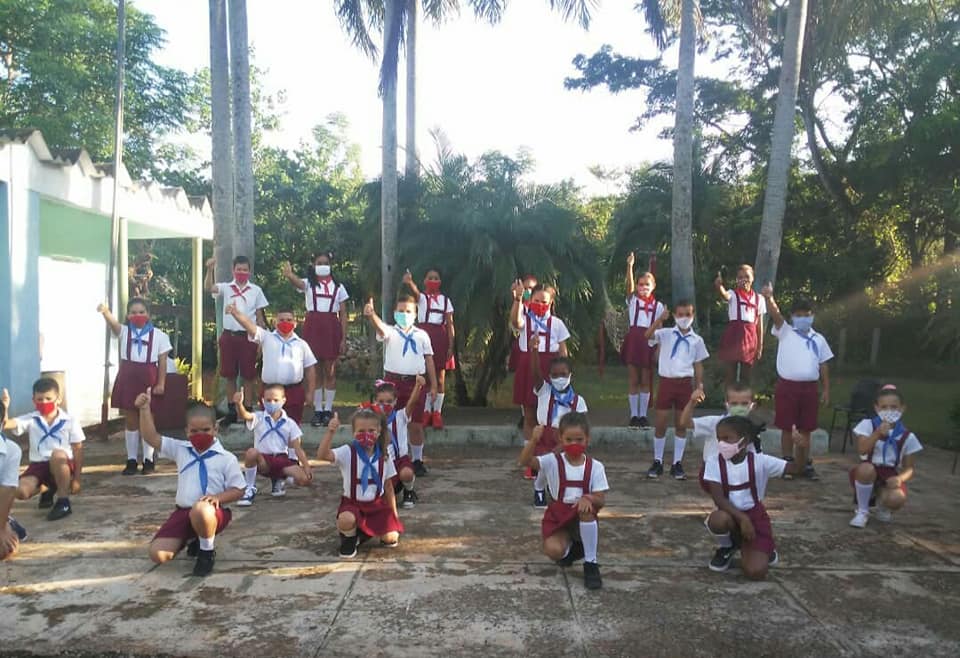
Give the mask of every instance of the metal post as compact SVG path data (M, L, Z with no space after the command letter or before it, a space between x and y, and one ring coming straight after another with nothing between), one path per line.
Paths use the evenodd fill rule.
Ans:
M192 320L191 325L191 394L193 398L203 399L202 380L202 351L203 329L203 274L204 270L203 251L203 239L194 237L192 244L191 316Z
M126 218L121 217L119 220L119 226L117 250L116 275L117 279L118 302L116 313L117 317L125 317L127 305L129 298L129 267L128 244L128 222Z

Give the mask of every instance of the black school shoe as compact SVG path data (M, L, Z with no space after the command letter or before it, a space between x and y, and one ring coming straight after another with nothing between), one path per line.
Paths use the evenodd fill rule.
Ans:
M598 564L595 562L584 562L583 568L584 572L584 584L587 589L594 590L599 589L603 586Z
M8 524L12 531L17 535L18 539L21 543L27 541L28 533L25 527L21 524L12 516L8 516Z
M188 557L197 557L199 553L199 540L195 539L188 542L186 546L186 553Z
M415 506L419 499L417 493L412 489L405 489L403 490L401 506L404 509L409 509Z
M310 422L311 426L316 428L325 425L325 416L323 411L314 411L313 417Z
M141 471L143 475L148 475L154 473L156 469L155 462L150 460L145 459L142 466L142 471Z
M52 487L41 493L38 505L39 509L48 509L53 507L54 501L54 497L57 491L56 487Z
M53 521L62 519L73 513L70 504L69 499L65 497L61 498L58 498L53 506L47 516L47 521Z
M557 565L563 567L568 567L577 561L583 559L584 555L584 548L582 542L579 540L574 540L567 555L562 559L557 561Z
M339 558L344 559L355 557L357 555L358 535L348 536L341 533L340 536L341 541L339 551Z
M125 467L122 472L122 475L128 476L137 474L138 470L138 463L136 459L127 459Z
M228 409L227 413L222 419L220 424L224 427L228 427L229 425L237 423L238 418L237 416L236 407L234 403L228 403Z
M718 547L709 563L710 570L717 572L724 572L729 569L733 561L733 557L737 550L736 546L730 546L728 547Z
M660 477L663 473L663 465L662 461L658 460L654 460L654 461L650 468L647 472L647 477L651 479L656 479Z
M628 427L638 429L641 427L641 421L639 416L632 416L629 421Z
M423 460L416 460L413 462L414 472L416 476L421 477L428 475L428 470L422 461Z
M675 462L671 467L670 472L670 476L677 480L686 480L687 477L682 466L681 462Z
M205 577L211 574L213 570L215 562L215 550L205 550L199 549L193 571L193 576L200 577Z
M639 427L642 429L647 429L651 427L649 422L646 416L641 416L639 419Z

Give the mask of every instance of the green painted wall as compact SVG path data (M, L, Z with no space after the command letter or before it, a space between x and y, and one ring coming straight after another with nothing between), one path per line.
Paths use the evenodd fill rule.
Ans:
M109 256L110 232L110 222L109 218L41 198L40 205L40 256L66 256L83 259L92 262L107 263Z

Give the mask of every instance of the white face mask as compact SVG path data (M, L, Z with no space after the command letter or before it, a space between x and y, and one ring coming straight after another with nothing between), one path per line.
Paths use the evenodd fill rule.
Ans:
M902 416L902 412L897 410L884 410L878 412L878 416L882 421L892 425L894 425L900 420Z
M692 326L694 318L692 317L677 317L676 322L677 326L682 330L686 331Z
M331 272L331 265L315 265L315 271L316 275L322 277L329 276Z
M568 376L566 377L561 377L551 378L551 384L554 389L560 391L566 390L570 386L572 377Z

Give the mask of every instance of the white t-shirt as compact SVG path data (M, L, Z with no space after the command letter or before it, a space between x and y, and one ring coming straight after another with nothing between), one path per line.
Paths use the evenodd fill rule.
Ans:
M662 303L651 297L646 303L635 294L626 298L626 302L629 324L630 327L638 326L643 328L647 328L658 318L664 313L665 308Z
M784 322L780 328L773 326L771 332L779 340L777 355L777 373L783 379L800 382L818 381L820 377L820 364L830 360L834 355L824 337L811 329L809 335L813 343L808 342L807 338L797 333L788 323Z
M336 464L341 472L343 483L343 496L349 498L351 485L351 468L352 444L346 444L333 449ZM371 502L377 498L378 489L375 478L370 478L368 485L364 488L362 481L356 485L356 499L360 502ZM381 476L381 484L389 485L388 480L396 475L395 464L388 453L383 461L383 472ZM363 466L360 456L355 456L357 478L362 478ZM379 460L373 462L374 470L379 473Z
M721 420L727 416L723 415L714 415L710 416L695 417L693 420L694 427L693 428L694 436L702 436L704 439L702 460L705 464L709 459L714 458L719 454L718 444L718 440L716 436L716 427ZM752 441L747 444L747 452L757 452Z
M396 459L408 455L409 451L408 442L408 427L410 420L406 414L405 409L398 409L393 422L387 422L388 429L391 433L392 439L388 447L388 451L390 459ZM393 445L396 440L397 448ZM396 431L394 436L394 426Z
M740 320L744 322L752 324L756 322L757 313L758 309L761 316L766 314L767 310L765 298L754 291L750 292L749 302L742 300L735 290L731 290L728 302L728 320L733 321ZM738 316L738 305L740 315Z
M694 364L707 359L709 355L702 338L692 330L684 335L677 328L662 328L656 330L652 338L648 341L650 346L660 345L658 364L658 373L660 377L675 378L688 378L694 376ZM679 343L675 351L674 345ZM687 340L682 341L681 336Z
M539 464L539 470L545 475L551 496L554 500L558 500L560 483L559 478L559 470L556 453L550 453L537 457ZM601 492L609 490L609 487L603 464L599 461L593 458L590 486L590 492ZM567 481L583 481L586 462L578 466L571 465L565 454L561 453L560 458L564 460L565 472ZM581 487L567 486L562 503L572 504L579 500L584 493Z
M22 451L18 444L0 435L0 487L17 487L19 483L19 468L22 455Z
M418 323L425 323L441 325L445 323L446 319L446 314L454 312L452 301L442 293L434 296L429 296L422 292L419 297L418 310ZM433 297L432 301L427 297Z
M257 327L257 333L248 340L261 344L263 354L261 379L266 384L278 384L289 385L301 382L304 378L304 370L316 364L317 360L308 344L294 333L287 339L282 338L277 331L268 332L261 327Z
M288 454L288 448L292 442L302 437L303 433L299 425L288 417L285 411L281 410L279 419L275 420L264 411L255 411L252 420L246 422L247 429L254 431L254 447L258 452L271 455Z
M384 371L405 375L425 374L426 370L424 358L427 354L433 356L433 348L428 334L419 328L413 327L405 334L395 325L389 327L384 337L377 334L377 340L384 343Z
M553 394L553 389L549 382L544 381L539 388L534 388L534 393L537 397L537 423L545 428L548 424L548 411L551 398ZM549 423L552 427L557 428L562 417L574 409L567 406L555 403L553 417ZM587 404L582 396L576 395L576 412L587 413Z
M874 465L897 467L902 466L904 456L920 452L923 448L915 434L910 432L905 440L898 461L896 457L896 447L891 444L886 449L886 454L884 454L885 441L879 440L875 443L870 460ZM875 431L871 419L863 419L853 429L854 435L863 436L869 436ZM861 459L866 459L866 454L861 454ZM895 437L899 441L900 433ZM893 436L893 431L887 436Z
M128 325L122 325L118 339L121 359L139 363L157 363L161 354L172 352L172 346L168 335L160 329L153 327L152 345L150 341L150 330L140 335L136 329L132 332ZM149 354L147 348L150 344Z
M769 479L782 476L787 462L782 459L765 454L755 454L754 458L757 494L759 501L764 500L766 487ZM731 461L726 461L728 485L734 486L749 482L748 457L737 465ZM731 504L739 510L744 511L754 508L754 502L749 487L738 490L731 490L728 498ZM722 484L719 461L720 457L716 455L705 463L704 480Z
M340 283L335 283L331 281L319 281L317 286L312 287L307 279L301 279L304 286L305 306L307 311L326 312L338 313L343 303L349 299L348 290Z
M558 353L560 348L560 344L570 338L570 332L562 320L548 313L542 318L534 318L531 333L531 337L535 334L540 336L540 352ZM518 341L519 348L523 352L528 352L527 331L527 323L532 321L524 312L521 316L521 326ZM547 327L549 327L550 334L549 349L545 349Z
M224 296L224 308L232 304L252 322L256 323L256 312L269 305L262 290L258 285L249 282L243 286L239 286L235 280L228 283L216 283L213 297ZM230 331L244 331L244 329L234 317L225 310L223 320L223 329Z
M80 422L74 419L62 409L58 409L58 415L54 418L52 425L48 426L39 413L35 412L15 418L16 426L13 432L17 437L28 431L30 447L29 456L30 462L40 462L49 461L55 448L65 451L69 460L74 458L72 445L84 442L85 438Z
M189 441L177 440L163 435L161 442L160 457L174 461L177 466L178 473L176 499L176 506L183 508L190 508L205 495L217 495L229 489L244 489L246 483L237 458L223 447L219 440L215 440L211 447L199 456L206 469L207 477L207 486L205 492L202 486L200 463L197 462L198 456Z

